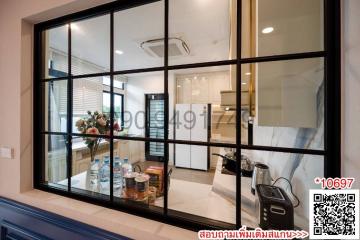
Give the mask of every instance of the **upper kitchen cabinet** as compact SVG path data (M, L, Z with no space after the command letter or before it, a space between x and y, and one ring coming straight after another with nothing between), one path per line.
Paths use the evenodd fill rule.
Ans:
M229 66L222 67L215 67L203 68L196 70L196 69L182 71L174 71L175 76L177 85L176 88L177 103L191 103L206 104L208 103L220 105L221 103L221 91L227 91L231 90L231 80L230 75Z
M324 0L242 0L242 58L278 55L307 52L323 51L324 47L324 33L324 17L323 13L324 5Z
M185 140L178 134L180 130L188 131L189 128L192 134L186 140L211 142L232 143L236 143L236 103L237 89L231 86L236 86L236 74L232 76L232 69L236 73L236 65L229 65L227 66L222 66L195 68L173 70L169 71L169 79L174 81L174 94L170 94L169 102L170 124L169 128L170 130L169 139ZM197 139L202 131L208 132L208 138ZM208 108L205 112L197 109L196 106ZM170 131L174 128L175 135ZM246 96L245 93L240 96ZM171 92L171 84L169 88ZM224 101L225 97L228 101Z
M236 6L235 8L236 0L209 0L205 1L201 0L169 0L169 65L189 64L194 63L218 61L227 60L236 58Z
M256 145L303 148L319 149L322 150L324 146L324 106L325 102L324 89L324 58L309 58L303 59L257 63L245 65L249 68L256 69L257 75L253 78L255 87L255 96L256 98L254 106L255 110L253 132L253 144Z
M135 69L140 69L154 67L160 67L164 66L164 1L156 1L156 2L117 12L115 12L114 17L114 67L116 71Z

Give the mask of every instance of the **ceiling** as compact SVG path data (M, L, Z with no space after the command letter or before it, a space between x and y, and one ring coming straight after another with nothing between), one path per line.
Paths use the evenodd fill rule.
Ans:
M229 0L170 0L169 13L170 18L169 23L169 37L178 37L185 41L189 47L191 52L190 55L186 55L170 58L168 62L172 65L198 62L224 60L228 58L229 52L229 37L230 33L229 12ZM114 50L120 50L123 54L115 54L115 70L135 69L142 68L163 66L163 58L149 56L139 45L144 41L164 37L164 1L157 2L115 13L114 18L115 29ZM72 26L72 54L76 57L95 64L103 68L109 69L110 51L110 18L108 14L103 16L97 17L73 23ZM49 45L53 48L65 52L67 51L67 26L49 30Z
M169 58L169 65L224 60L229 58L230 24L229 8L230 0L169 0L169 37L178 37L185 41L190 49L190 55L186 55ZM308 51L316 51L321 49L322 38L321 29L322 6L323 0L279 0L275 1L263 0L258 0L258 10L259 44L258 49L259 55L269 55ZM122 54L115 54L115 70L136 69L163 66L163 58L149 56L139 45L145 41L164 37L164 0L153 3L115 13L114 20L115 27L114 31L114 50L120 50ZM72 52L73 56L97 65L102 68L109 69L110 63L110 15L105 15L73 23L72 28ZM49 30L49 44L51 48L67 52L67 26ZM262 28L272 25L275 29L273 33L265 35L261 33Z
M278 55L292 53L318 51L323 50L323 0L278 0L274 1L264 0L257 0L258 20L258 56ZM267 27L273 27L274 31L270 34L263 34L262 30Z

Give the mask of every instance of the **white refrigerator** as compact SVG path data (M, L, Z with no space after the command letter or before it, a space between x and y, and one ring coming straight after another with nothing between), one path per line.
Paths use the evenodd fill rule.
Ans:
M175 123L175 139L179 140L208 142L210 130L209 132L210 120L209 113L211 110L211 105L207 104L176 104L175 110L177 115ZM208 170L209 153L207 146L176 144L175 149L175 166L178 167L194 169L201 170Z

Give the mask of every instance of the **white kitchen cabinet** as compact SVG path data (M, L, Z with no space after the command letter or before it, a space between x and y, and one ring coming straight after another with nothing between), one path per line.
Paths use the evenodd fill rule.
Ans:
M180 103L185 103L183 104L189 103L187 104L191 103L192 95L192 81L189 79L191 78L181 78L177 79L177 87L176 85L177 93L177 102Z
M227 91L231 89L230 86L230 80L229 73L227 72L216 72L215 74L214 72L212 77L210 77L209 86L209 103L221 105L221 96L220 92L223 91Z
M190 152L191 156L190 161L190 168L194 169L203 170L208 170L208 148L207 146L203 146L191 145L190 148Z
M191 103L208 103L209 101L209 81L206 76L195 76L192 78L191 91Z
M228 71L219 71L215 72L209 72L194 74L176 75L177 99L176 103L183 104L205 104L209 103L214 104L221 104L221 98L220 91L231 90L230 83L230 76Z
M176 156L175 160L176 164L177 167L190 168L191 168L191 145L177 144L175 148L175 152Z
M175 135L177 140L196 141L201 141L206 142L208 139L208 124L207 117L209 109L207 104L176 104L176 110L179 115L178 122L175 123ZM175 166L180 167L203 170L208 170L208 150L207 146L199 146L191 145L177 144L175 148ZM184 114L190 113L192 114L188 114L192 123L184 123Z

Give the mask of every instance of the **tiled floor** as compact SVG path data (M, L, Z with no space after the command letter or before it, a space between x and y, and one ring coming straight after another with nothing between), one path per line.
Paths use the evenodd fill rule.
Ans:
M175 179L193 182L212 185L215 172L215 170L210 170L206 172L204 171L188 169L181 168L177 168L174 166L170 166L169 164L169 170L170 168L173 170L171 175L171 179ZM144 161L146 162L137 163L141 168L143 172L147 167L152 166L163 166L163 163L159 162L151 161Z

